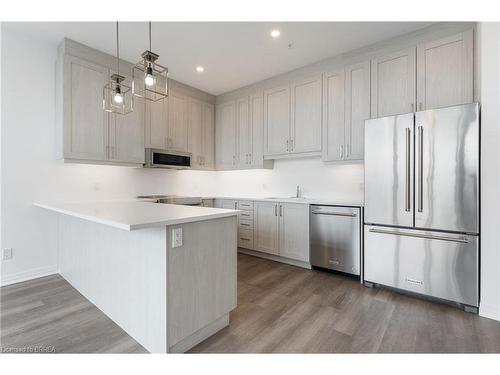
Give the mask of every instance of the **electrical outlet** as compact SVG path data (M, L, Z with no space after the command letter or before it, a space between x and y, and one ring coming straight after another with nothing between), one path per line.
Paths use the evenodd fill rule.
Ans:
M3 250L3 260L9 260L13 258L13 250L12 248L8 248Z
M176 228L172 229L172 248L181 247L183 244L183 230L181 226L180 228Z

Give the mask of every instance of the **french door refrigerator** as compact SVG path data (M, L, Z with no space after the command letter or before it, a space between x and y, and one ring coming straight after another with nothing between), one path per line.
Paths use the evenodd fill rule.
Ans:
M364 279L367 284L379 284L456 303L470 311L476 311L479 303L479 104L474 103L369 120L365 121L365 205L364 246Z

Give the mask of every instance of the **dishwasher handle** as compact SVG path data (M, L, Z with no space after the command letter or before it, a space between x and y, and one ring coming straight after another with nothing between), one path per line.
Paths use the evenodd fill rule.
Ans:
M310 213L317 215L323 215L338 216L351 217L355 217L358 215L354 213L335 212L319 211L313 211Z

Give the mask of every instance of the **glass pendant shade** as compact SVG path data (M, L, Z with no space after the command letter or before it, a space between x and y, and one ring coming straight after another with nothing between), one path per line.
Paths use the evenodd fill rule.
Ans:
M157 101L168 97L168 69L157 63L156 62L159 56L148 50L142 53L142 60L133 67L132 74L132 89L133 95L143 98L150 101Z
M103 88L103 109L108 112L121 114L124 115L133 112L133 96L131 87L124 85L125 77L118 74L112 74L110 80Z

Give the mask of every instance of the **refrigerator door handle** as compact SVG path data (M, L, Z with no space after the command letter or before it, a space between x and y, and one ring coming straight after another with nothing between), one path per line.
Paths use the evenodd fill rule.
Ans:
M410 142L411 136L411 132L410 128L406 128L406 160L405 167L406 171L405 180L405 212L409 212L411 208L410 205L410 183L411 185L410 176L410 171L411 167L410 162L410 149L411 145Z
M418 125L418 194L417 198L418 206L418 212L423 212L423 127Z
M380 229L372 228L368 230L373 233L396 235L421 238L428 239L448 241L452 242L467 243L470 241L466 236L456 237L436 235L432 235L416 233L401 231L395 231Z

